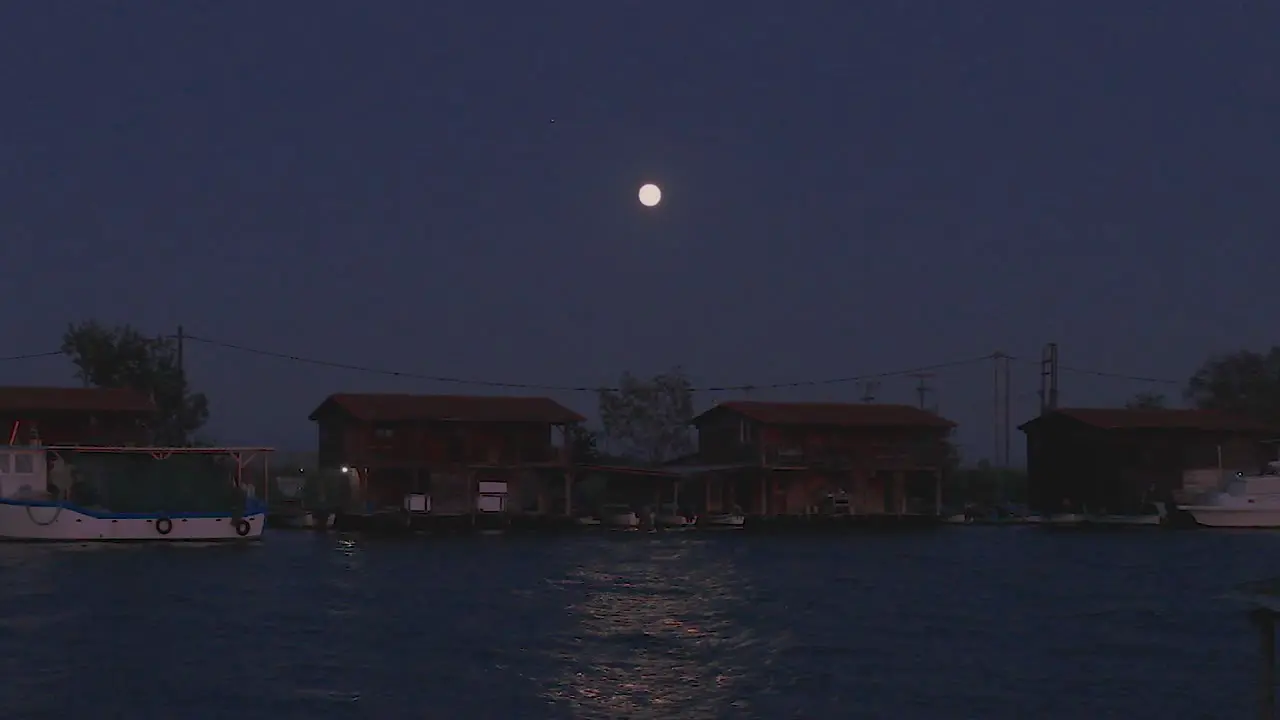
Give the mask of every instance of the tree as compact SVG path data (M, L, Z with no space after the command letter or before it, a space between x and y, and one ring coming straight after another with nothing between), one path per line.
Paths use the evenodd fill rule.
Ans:
M693 446L690 424L693 416L692 385L681 368L677 367L646 380L640 379L628 372L622 373L617 390L601 390L599 394L599 412L602 420L604 437L617 444L622 455L655 464L692 452Z
M996 468L988 460L981 460L974 466L957 468L949 474L948 480L944 487L944 501L948 504L955 506L971 503L982 505L991 505L1003 503L1021 503L1027 500L1027 474L1025 470L1014 468Z
M567 443L570 449L571 458L573 462L590 464L599 460L600 456L596 433L579 424L572 424L568 430Z
M1167 407L1166 399L1163 394L1148 392L1140 392L1127 402L1125 406L1128 409L1163 409Z
M87 384L105 388L130 388L150 396L156 404L157 412L152 428L154 435L153 441L160 445L184 446L190 443L194 434L208 420L208 402L204 394L191 392L183 369L179 366L175 341L168 338L149 338L128 324L109 328L95 321L85 321L78 325L70 324L63 337L62 352L69 357L77 368L77 377Z
M1209 358L1190 379L1184 393L1185 398L1199 408L1225 411L1267 422L1280 424L1280 347L1273 347L1265 353L1246 350Z

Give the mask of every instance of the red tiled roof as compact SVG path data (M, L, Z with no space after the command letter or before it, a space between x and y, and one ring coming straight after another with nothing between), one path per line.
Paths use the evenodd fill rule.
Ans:
M356 419L367 422L428 421L570 423L584 421L584 417L549 398L540 397L465 396L390 394L360 394L340 393L329 396L309 417L313 421L329 406L337 407Z
M1251 419L1219 411L1192 409L1140 409L1118 408L1059 408L1042 417L1049 417L1055 415L1068 417L1090 426L1102 429L1142 429L1146 430L1167 429L1235 432L1280 433L1280 428ZM1025 428L1041 418L1036 418L1020 427Z
M155 411L154 403L145 394L129 389L50 387L11 386L0 388L0 411L21 412L87 412L150 413Z
M954 423L934 413L907 405L850 403L729 401L722 403L693 419L695 424L712 413L723 411L733 412L767 425L794 425L860 427L925 427L948 428L955 427Z

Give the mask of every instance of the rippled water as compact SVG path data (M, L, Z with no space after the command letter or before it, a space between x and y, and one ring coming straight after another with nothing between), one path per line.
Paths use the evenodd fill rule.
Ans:
M1032 528L950 528L917 534L790 537L684 533L611 533L565 538L493 537L377 543L316 534L276 532L255 547L0 546L0 717L29 719L118 714L135 717L256 718L702 718L1220 718L1249 716L1254 690L1256 642L1240 608L1218 597L1236 583L1280 575L1280 534L1195 532L1068 533Z

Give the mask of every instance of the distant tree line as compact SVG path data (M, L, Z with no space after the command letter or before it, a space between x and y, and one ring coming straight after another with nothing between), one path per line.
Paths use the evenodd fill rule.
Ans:
M208 422L209 406L205 394L193 391L179 359L175 339L168 336L147 336L130 325L107 326L92 320L67 326L61 348L76 367L76 376L88 386L134 389L151 397L158 408L153 430L157 444L188 445L196 442L196 433ZM693 452L695 445L690 424L695 413L692 383L682 368L675 367L646 379L624 371L615 389L599 391L597 398L600 431L576 427L569 438L573 456L582 462L608 460L649 464L660 463ZM1207 359L1188 380L1182 398L1194 407L1226 411L1280 426L1280 345L1263 352L1244 350ZM997 483L989 466L973 465L962 484L975 490ZM1144 391L1127 402L1129 408L1162 408L1168 405L1165 395ZM1014 483L1007 490L1016 495L1017 480L1006 477L1000 483ZM962 461L953 450L952 467L958 471Z
M1184 391L1184 398L1197 408L1225 411L1267 423L1280 425L1280 346L1274 346L1265 352L1244 350L1229 354L1212 357L1205 362L1190 379Z
M1274 346L1266 352L1246 350L1211 357L1204 362L1188 380L1182 391L1182 399L1193 408L1218 410L1280 426L1280 346ZM1159 409L1169 407L1169 400L1164 394L1142 391L1126 402L1126 407L1133 409Z

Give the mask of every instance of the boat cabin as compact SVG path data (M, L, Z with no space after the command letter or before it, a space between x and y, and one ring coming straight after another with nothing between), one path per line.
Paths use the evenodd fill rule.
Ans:
M41 447L19 446L0 446L0 497L28 499L48 493L48 464L46 451Z

